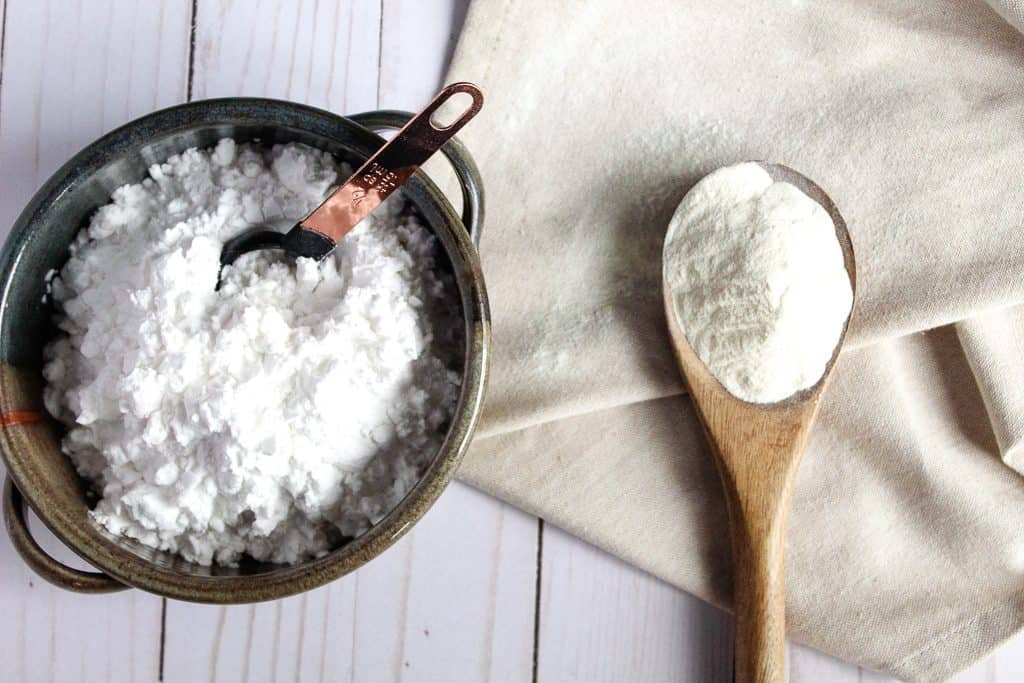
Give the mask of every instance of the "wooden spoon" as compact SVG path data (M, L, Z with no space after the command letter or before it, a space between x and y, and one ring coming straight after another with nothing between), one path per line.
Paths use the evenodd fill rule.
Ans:
M784 551L787 515L798 468L824 391L847 331L848 317L835 350L821 379L813 386L774 404L753 404L734 397L714 378L692 349L677 318L667 280L663 276L663 296L670 334L677 360L712 447L725 494L731 530L733 569L733 602L735 617L734 681L738 683L783 681L785 668L785 624ZM789 182L822 206L832 218L855 298L856 279L853 249L845 224L837 208L823 190L806 177L783 165L758 162L775 180Z

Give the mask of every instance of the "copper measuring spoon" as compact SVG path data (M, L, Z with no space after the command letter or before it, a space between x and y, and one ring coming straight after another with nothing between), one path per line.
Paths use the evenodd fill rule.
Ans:
M481 110L484 96L477 86L465 81L446 86L431 102L361 166L348 180L324 200L322 204L285 233L261 225L237 235L223 245L220 260L221 270L245 253L265 249L279 249L294 257L307 257L321 260L333 252L339 241L408 179L424 163ZM431 120L438 109L459 93L467 93L472 99L471 103L452 123L442 126Z
M814 385L777 402L768 404L749 403L730 394L712 375L690 345L677 315L667 275L663 281L663 297L670 335L678 363L711 446L725 494L731 532L735 626L734 683L783 683L785 670L785 619L784 552L787 516L799 466L825 390L846 335L852 308L823 376ZM856 270L853 247L843 218L829 196L810 179L784 165L757 162L774 180L791 183L826 210L832 220L856 301Z

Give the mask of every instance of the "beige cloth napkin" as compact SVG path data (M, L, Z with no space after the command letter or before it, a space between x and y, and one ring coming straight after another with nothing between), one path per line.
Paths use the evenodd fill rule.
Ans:
M660 301L660 248L669 217L691 183L717 166L747 159L782 161L818 180L844 212L857 251L859 298L848 350L841 358L799 478L790 525L787 563L791 635L830 653L911 680L940 679L983 655L1024 625L1024 481L1015 470L1024 471L1024 308L1024 214L1024 38L981 0L645 1L478 0L472 4L449 75L482 83L488 98L482 116L463 132L486 176L489 205L482 255L493 306L495 363L483 429L460 473L463 479L538 515L687 590L721 605L729 602L729 555L724 508L715 471L671 356Z

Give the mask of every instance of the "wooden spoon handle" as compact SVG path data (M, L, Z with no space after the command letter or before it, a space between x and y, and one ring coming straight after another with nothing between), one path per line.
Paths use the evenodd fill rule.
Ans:
M787 514L794 481L787 477L777 481L777 486L764 486L739 493L723 475L730 521L732 546L735 626L734 683L783 683L785 668L785 619L784 552Z

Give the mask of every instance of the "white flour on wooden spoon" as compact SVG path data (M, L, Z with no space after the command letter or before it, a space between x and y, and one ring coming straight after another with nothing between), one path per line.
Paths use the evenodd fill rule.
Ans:
M852 306L852 289L833 221L825 209L790 183L775 182L757 163L749 162L718 169L699 181L686 195L671 220L664 246L665 276L670 288L675 313L691 347L715 378L734 396L755 403L774 403L812 386L821 378L838 343Z

